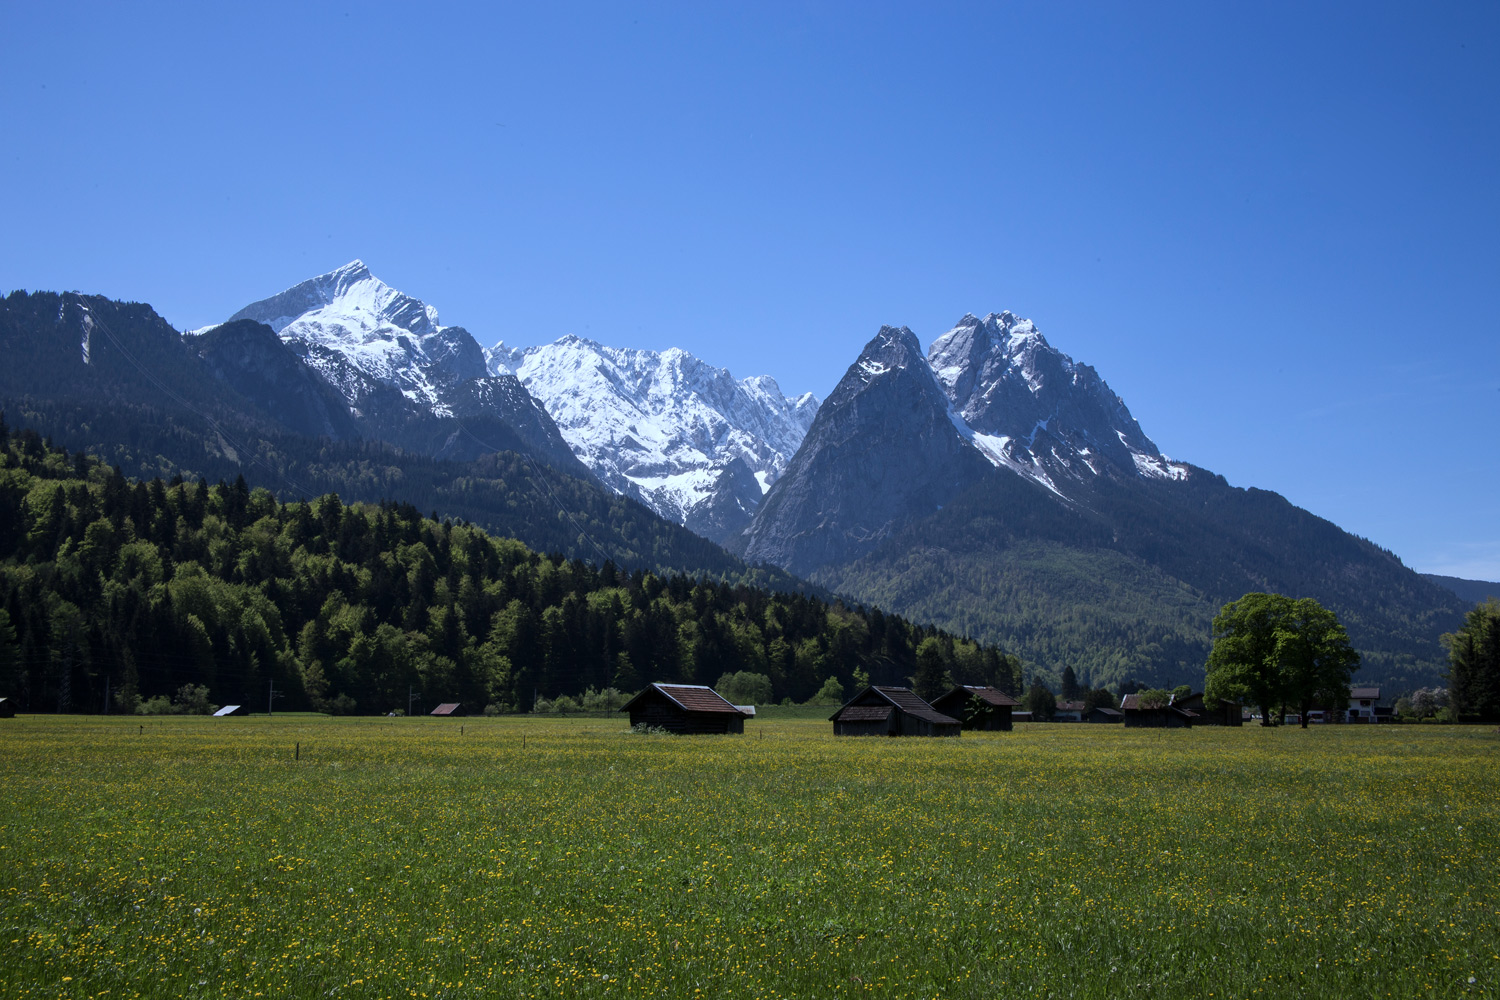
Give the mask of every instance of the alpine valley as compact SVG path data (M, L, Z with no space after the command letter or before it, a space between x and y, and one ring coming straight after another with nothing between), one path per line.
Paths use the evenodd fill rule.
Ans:
M1358 680L1403 691L1438 680L1446 662L1438 637L1460 625L1466 602L1404 566L1395 555L1265 491L1232 487L1216 474L1162 454L1095 370L1051 347L1031 322L1006 313L965 317L925 351L910 329L882 327L826 400L786 397L770 376L740 378L680 350L636 351L569 336L543 346L483 348L464 327L440 325L436 309L382 283L358 260L237 311L221 325L182 335L146 306L75 294L14 293L2 302L0 342L11 362L0 374L0 409L70 448L87 448L133 475L237 476L287 497L335 491L349 499L406 501L567 555L799 589L806 583L1001 647L1046 679L1069 667L1087 684L1201 682L1213 614L1225 602L1259 589L1317 598L1340 616L1365 661Z

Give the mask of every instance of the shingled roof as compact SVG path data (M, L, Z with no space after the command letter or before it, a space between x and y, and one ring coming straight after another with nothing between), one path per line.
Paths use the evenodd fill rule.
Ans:
M746 714L706 685L694 685L653 683L624 706L620 711L626 711L638 700L654 690L658 692L685 711L694 712L724 713L740 715Z
M854 722L872 722L883 721L889 718L892 708L888 706L855 705L846 707L840 710L831 721Z
M913 692L910 688L890 686L872 686L872 690L896 707L916 718L939 724L958 724L958 720L937 711Z
M1018 706L1020 702L997 687L989 686L961 685L962 689L993 706Z

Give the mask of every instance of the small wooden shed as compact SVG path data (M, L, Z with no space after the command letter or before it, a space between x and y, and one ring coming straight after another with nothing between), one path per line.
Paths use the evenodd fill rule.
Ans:
M467 715L462 703L441 703L429 713L431 716L450 717L461 717Z
M831 716L835 735L938 736L959 736L962 726L958 720L938 711L907 687L872 686L863 690Z
M1194 713L1194 725L1212 725L1243 726L1243 709L1238 703L1220 702L1215 709L1209 709L1206 705L1202 691L1179 697L1174 697L1171 702L1172 707Z
M15 714L15 707L14 702L7 698L0 697L0 718L12 718Z
M991 686L962 685L954 688L932 702L932 708L940 713L960 720L962 728L986 731L1012 731L1012 711L1019 705L1018 701L998 688Z
M1169 705L1151 708L1141 707L1138 703L1138 695L1133 694L1124 696L1121 706L1125 728L1191 728L1196 714Z
M1104 706L1098 706L1085 716L1085 721L1091 723L1114 724L1123 722L1124 717L1121 710Z
M674 733L686 735L719 734L743 734L745 719L753 715L729 702L708 686L695 685L652 683L620 709L629 713L631 728L641 725L665 729Z

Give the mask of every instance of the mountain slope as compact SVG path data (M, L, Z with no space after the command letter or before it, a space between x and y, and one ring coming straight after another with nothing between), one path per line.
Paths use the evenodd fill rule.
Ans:
M15 292L0 301L0 407L10 424L27 426L73 450L89 450L133 476L233 481L242 474L249 483L291 498L335 492L349 500L406 502L519 539L536 549L625 567L685 572L797 591L804 584L779 570L755 570L701 537L598 485L569 452L545 413L513 377L473 378L448 396L457 416L441 417L408 409L400 434L422 446L416 450L370 436L359 414L350 414L359 437L343 438L351 428L337 417L343 398L303 363L295 345L283 344L265 326L247 320L185 338L146 305L75 294ZM495 416L501 403L527 409L555 440L555 461L529 446L516 426ZM395 408L407 405L396 389L373 382L361 402L386 394Z
M1231 488L1220 476L1164 457L1095 372L1049 347L1029 322L1001 313L978 320L969 315L922 356L910 331L880 330L823 405L804 443L742 540L746 557L787 567L833 590L1014 649L1046 674L1068 667L1095 685L1134 679L1159 683L1201 680L1212 616L1222 604L1255 589L1315 597L1339 613L1367 664L1362 677L1402 687L1431 681L1444 667L1437 636L1457 625L1463 602L1403 566L1393 555L1263 490Z
M873 548L894 529L938 509L987 470L986 462L956 431L947 414L947 400L923 360L919 342L909 329L882 327L822 406L786 474L774 485L742 543L747 560L764 561L801 573L854 559Z
M486 352L491 372L513 372L547 408L576 455L611 488L641 500L659 513L716 540L739 532L747 526L764 493L780 476L802 440L819 404L810 393L795 400L785 398L774 380L766 376L737 380L729 373L676 348L661 352L614 348L571 335L548 345L518 349L499 344Z
M1500 597L1500 583L1488 581L1470 580L1462 578L1432 574L1421 574L1429 581L1454 593L1462 600L1476 604L1481 603L1490 596Z
M440 457L467 460L495 450L512 449L525 451L572 475L587 475L544 409L511 374L489 375L480 345L463 327L440 325L436 308L382 283L358 260L238 310L225 325L194 331L205 338L251 321L268 325L300 361L339 395L362 435Z

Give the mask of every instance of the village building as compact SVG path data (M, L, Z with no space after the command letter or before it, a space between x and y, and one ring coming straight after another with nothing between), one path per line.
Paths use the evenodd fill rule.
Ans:
M653 683L629 701L620 711L628 712L632 728L639 726L658 728L684 735L743 734L745 720L753 714L729 702L708 686L694 685Z
M1349 722L1371 723L1376 721L1377 713L1377 705L1381 696L1381 687L1359 687L1351 689L1347 717Z
M995 686L962 685L954 688L932 702L931 707L939 713L960 720L962 728L985 731L1012 731L1013 713L1018 701Z
M1056 722L1081 722L1085 714L1085 707L1084 702L1076 700L1067 701L1057 700L1052 720Z
M1202 691L1182 696L1174 696L1171 701L1171 706L1194 713L1194 725L1214 725L1243 726L1243 709L1239 704L1226 701L1211 709L1207 708Z
M1126 728L1191 728L1196 718L1196 713L1167 705L1156 707L1142 707L1139 703L1139 695L1131 694L1122 697L1121 710L1124 718L1123 723Z
M835 735L938 736L959 736L962 726L959 720L941 713L906 687L882 686L868 686L829 718L833 722Z

